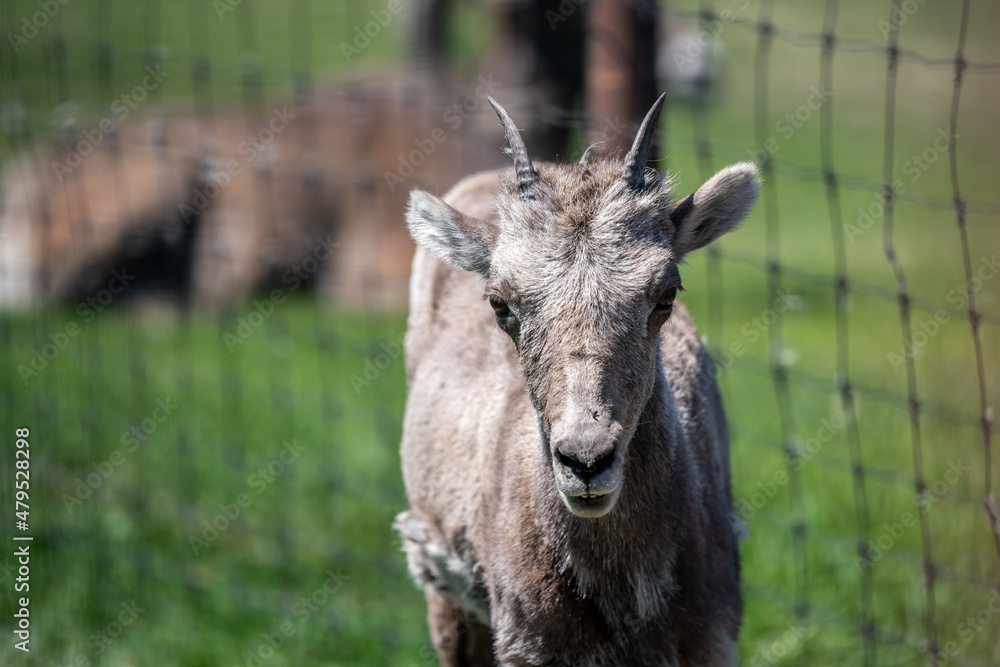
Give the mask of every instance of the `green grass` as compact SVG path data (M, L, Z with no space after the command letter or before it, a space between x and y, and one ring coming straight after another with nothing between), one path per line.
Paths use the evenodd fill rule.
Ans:
M23 425L32 430L32 655L21 655L6 638L0 646L2 664L70 665L82 654L94 664L243 665L287 621L295 631L263 665L431 665L423 601L408 580L390 521L404 505L397 453L405 391L402 360L379 358L404 329L403 313L361 313L295 300L284 304L231 353L225 342L252 309L225 316L195 315L184 323L169 311L112 309L88 324L71 308L0 318L1 496L11 498L12 430ZM768 327L757 325L773 304L764 267L769 222L761 205L738 232L722 240L723 259L712 277L703 252L684 266L685 300L715 351L741 350L720 374L733 433L735 499L762 506L747 520L751 533L743 545L746 612L740 652L752 666L778 647L771 664L862 665L861 580L855 560L859 530L847 427L820 430L844 417L836 386L835 296L829 279L836 265L824 186L798 179L779 166L764 194L774 206L783 288L796 306ZM175 73L152 98L185 109L196 96L189 72L193 53L210 57L212 99L220 105L237 103L248 91L240 76L241 54L253 52L262 72L261 96L279 98L287 92L295 47L306 47L316 80L340 80L395 63L403 52L399 21L366 48L358 68L345 60L339 46L379 3L311 3L308 20L295 19L295 3L247 1L220 19L210 3L74 2L15 58L2 61L3 91L20 95L36 138L50 132L54 109L71 99L80 118L99 118L111 100L134 86L149 46L158 44L166 70ZM985 477L975 359L961 300L964 273L954 212L903 201L897 204L895 243L913 296L945 307L945 319L914 357L925 478L932 491L956 462L968 467L925 513L937 573L935 594L939 644L955 642L963 661L1000 662L1000 616L992 615L971 635L964 620L988 608L989 593L965 580L996 585L1000 574L982 505ZM883 219L876 214L873 226L846 246L851 283L876 286L890 299L853 291L848 302L849 355L870 518L860 530L890 546L872 565L873 616L880 640L878 665L924 664L917 647L926 636L921 526L893 527L918 511L914 504L913 432L900 396L907 394L907 373L892 357L903 352L895 282L883 249ZM724 27L728 75L718 97L704 111L673 103L666 112L667 164L678 174L680 191L692 191L713 170L759 147L753 118L755 31L736 23ZM882 54L838 51L834 63L834 165L840 173L882 180L885 66ZM945 154L914 178L903 169L908 158L925 150L948 120L953 72L900 64L894 173L914 193L949 199L952 187ZM804 103L820 76L819 49L775 41L765 127L781 143L776 157L808 169L820 168L818 112L785 140L777 123ZM958 166L964 198L993 203L1000 136L993 131L998 90L995 73L969 72L962 97ZM770 335L780 333L791 370L792 439L819 449L786 483L778 401L768 367ZM958 15L948 3L925 3L902 27L901 43L937 59L953 56ZM807 526L804 568L811 611L803 639L786 640L798 585L791 519ZM880 43L884 5L841 1L838 34ZM967 58L996 61L997 9L974 1ZM995 214L972 212L967 216L972 266L977 271L1000 250ZM463 64L489 40L480 13L466 6L453 36ZM823 3L777 3L775 23L805 33L820 31ZM22 381L18 369L72 321L82 328L38 375ZM1000 337L993 323L982 330L988 400L1000 397ZM839 189L843 224L856 224L876 193L847 183ZM249 501L230 525L196 552L190 541L245 492ZM133 452L122 438L168 399L178 406ZM145 611L99 655L93 642L132 600ZM293 440L305 450L263 489L252 476ZM707 170L694 156L693 113L705 113L714 152ZM80 505L65 502L81 480L110 464L116 450L123 458ZM303 614L300 598L320 593L328 571L347 576L328 600ZM8 569L0 571L0 629L7 638L14 603ZM1000 316L1000 282L994 274L975 295L983 312ZM4 34L36 3L16 0L3 6ZM103 39L113 46L112 68L102 79L92 56ZM709 278L721 286L722 322L711 319ZM49 55L56 35L66 40L65 70ZM969 424L958 426L936 415L940 410L960 413ZM364 385L366 362L389 364ZM912 322L931 322L933 314L917 307ZM757 2L738 15L756 19ZM9 549L0 566L14 567Z
M198 316L183 324L171 313L106 312L85 326L71 310L3 322L4 347L11 351L1 379L7 428L31 427L34 654L20 657L5 643L0 652L12 664L68 664L79 653L102 665L155 664L165 656L178 665L246 664L245 655L288 620L296 631L266 664L429 665L422 596L410 584L390 523L404 503L396 450L405 395L402 360L385 355L404 328L400 315L363 315L287 302L229 354L223 336L237 332L238 319ZM743 337L750 350L721 373L734 434L733 457L736 498L761 506L747 519L752 533L743 546L748 597L742 652L748 660L780 638L794 620L790 606L794 588L788 484L770 485L786 467L779 443L771 380L754 364L763 352ZM860 659L860 639L852 627L860 600L854 541L857 532L844 431L836 428L833 437L801 468L802 518L808 526L809 600L815 605L811 638L803 652L812 664L853 664ZM861 429L867 465L897 472L900 482L869 480L872 539L907 512L916 515L908 482L910 448L905 413L860 393ZM919 528L911 528L874 564L877 625L919 639L922 626ZM997 577L979 508L939 502L928 511L935 561L982 582ZM975 464L946 494L948 499L981 497L982 472L976 431L924 418L924 442L949 446L926 448L928 482L942 479L951 460ZM943 641L961 641L956 624L986 604L986 593L939 581L938 604ZM795 390L797 432L802 441L819 437L823 418L837 425L843 416L831 392ZM795 292L820 312L796 311L788 320L817 346L832 348L821 293ZM18 368L71 320L83 327L38 375L19 380ZM88 643L132 600L146 611L100 656ZM753 319L751 304L760 291L748 274L744 289L729 287L727 317ZM319 590L329 571L346 576L337 592L307 615L295 603ZM128 431L156 415L157 399L176 406L143 443L122 440ZM305 449L272 480L250 477L277 458L287 440ZM960 644L965 655L986 658L996 651L995 635L986 632ZM882 664L915 664L912 649L881 647ZM96 489L88 499L67 501L89 474ZM230 522L224 516L244 492L250 500ZM105 478L95 476L113 460L116 449L124 460ZM694 285L689 303L700 321L705 319ZM363 385L367 361L386 367ZM877 329L855 342L858 346L879 345ZM0 617L9 618L14 600L4 594ZM3 448L3 469L11 470L11 447ZM216 536L204 527L214 519L222 529ZM693 262L686 275L697 276L700 262ZM0 493L13 493L5 476Z
M70 664L76 654L99 658L86 641L115 619L120 604L134 601L146 610L95 664L169 664L190 665L245 664L244 655L288 619L296 630L270 664L402 664L416 657L425 638L421 599L406 578L404 562L389 527L404 502L396 452L404 397L402 361L397 357L364 391L356 393L349 376L364 373L364 358L377 359L378 343L395 341L403 325L401 317L365 318L338 311L318 311L301 301L286 304L230 355L221 338L237 326L200 317L184 325L162 312L137 320L122 313L106 313L84 328L46 368L23 385L10 365L4 371L5 422L31 428L33 558L32 569L33 654L24 663L6 641L0 651L6 664ZM12 363L21 364L45 338L40 332L74 318L72 313L54 312L45 320L10 322L4 328ZM156 415L157 400L176 406L143 442L121 440L126 432ZM314 609L295 607L299 600L320 591L329 570L345 577L337 591ZM256 471L274 462L290 440L304 451L274 468L272 480ZM90 474L95 489L91 498L74 491ZM13 612L5 581L3 617ZM11 448L4 448L4 470L10 470ZM125 461L108 467L116 449ZM224 530L206 533L206 520Z

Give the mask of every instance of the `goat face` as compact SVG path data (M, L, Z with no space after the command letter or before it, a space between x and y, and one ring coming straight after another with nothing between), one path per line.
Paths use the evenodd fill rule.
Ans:
M643 228L650 212L636 206L632 194L620 186L613 194L589 187L588 177L578 172L557 193L545 185L559 176L544 168L535 198L528 202L512 197L513 185L508 183L500 202L499 230L485 292L500 327L510 335L516 346L529 393L535 407L559 492L570 511L582 517L600 517L613 507L621 489L625 455L640 416L652 391L658 367L658 333L667 319L681 281L675 259L663 230ZM612 178L620 176L620 164L608 170Z
M662 98L648 115L624 164L616 160L533 167L507 113L494 104L505 127L515 161L515 173L501 175L493 218L470 218L428 193L413 191L406 220L416 241L442 260L486 277L485 298L495 313L498 326L510 335L517 349L523 375L538 418L555 485L568 510L582 518L598 518L613 510L622 488L628 447L661 371L659 339L681 285L677 265L686 254L735 227L751 208L759 188L754 166L739 164L721 171L693 195L673 203L670 179L661 174L645 173L645 155Z

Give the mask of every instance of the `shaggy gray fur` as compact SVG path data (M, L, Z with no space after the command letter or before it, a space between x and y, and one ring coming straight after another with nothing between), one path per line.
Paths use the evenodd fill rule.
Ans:
M597 160L584 165L540 164L530 200L522 197L512 170L475 175L462 181L442 199L414 190L406 221L419 247L413 266L406 352L409 392L402 445L403 475L411 508L397 519L412 573L427 595L435 644L444 665L491 664L471 647L492 641L494 660L505 665L597 666L646 665L686 667L735 664L735 646L742 614L738 544L732 517L727 427L712 363L684 306L669 299L680 284L679 264L685 255L734 228L753 206L759 187L755 167L743 163L724 169L688 198L675 203L669 177L649 170L638 192L624 180L622 160Z

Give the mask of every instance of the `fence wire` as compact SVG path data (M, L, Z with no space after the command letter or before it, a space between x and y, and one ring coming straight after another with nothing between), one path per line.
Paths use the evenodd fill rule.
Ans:
M759 148L771 137L775 80L786 74L775 45L789 45L817 63L820 88L834 93L821 107L813 161L761 151L763 249L721 243L704 251L704 331L715 359L725 359L737 314L737 276L760 274L766 306L794 287L831 297L832 322L823 335L833 353L830 373L796 367L788 352L796 317L779 311L766 329L766 355L742 354L719 379L730 406L741 401L739 372L769 386L774 398L749 397L776 418L766 426L733 418L733 446L780 457L787 480L786 507L763 509L750 522L788 538L790 577L749 566L745 589L749 611L786 610L797 638L782 654L762 653L780 629L757 619L743 634L748 664L829 664L815 651L821 629L848 635L843 653L870 665L899 663L900 654L933 665L1000 665L999 616L959 654L949 649L962 596L949 589L1000 596L1000 515L993 493L993 370L984 337L1000 331L1000 311L981 310L969 216L995 230L1000 200L967 200L959 172L959 154L968 144L952 140L947 147L950 194L894 186L900 106L920 103L899 97L900 66L954 73L947 132L958 137L961 104L969 76L1000 83L1000 63L965 58L973 3L963 0L955 56L944 59L899 46L906 2L886 2L887 43L837 34L845 9L835 0L809 10L819 31L805 34L775 23L780 2L761 0L754 19L702 0L694 10L660 2L659 14L710 35L721 20L753 41L753 64L729 64L752 81L752 109L745 120ZM387 526L403 501L396 456L401 418L402 370L393 365L403 306L397 300L377 315L358 316L333 287L315 284L300 313L273 306L245 339L235 334L268 294L290 295L289 284L263 280L204 311L181 298L156 306L122 308L121 331L99 319L70 354L26 381L19 368L88 303L71 290L56 295L58 261L38 271L38 304L0 317L0 340L8 354L0 401L39 432L65 439L55 422L71 423L80 442L52 443L40 484L53 497L40 505L52 520L38 540L51 565L70 553L78 560L64 574L82 576L56 598L98 620L109 617L106 591L131 591L140 599L198 607L266 633L330 561L343 565L359 583L353 598L313 612L321 620L312 637L330 657L406 665L418 643L424 665L432 662L419 625L421 601L405 591L378 601L381 579L405 585L406 573ZM235 22L233 57L219 62L202 4L193 0L181 11L157 0L145 0L134 9L141 45L116 43L113 0L94 0L88 7L90 44L70 43L59 15L46 21L40 72L6 49L0 52L6 149L0 211L10 211L23 183L50 183L52 194L27 201L33 233L56 234L67 209L79 220L73 243L103 238L106 210L135 210L144 194L125 185L135 173L135 151L153 149L155 181L165 188L204 188L225 159L230 130L255 136L274 105L274 82L290 82L292 107L301 115L288 143L255 164L231 214L252 214L263 230L287 230L288 219L317 239L356 214L371 214L360 225L398 213L400 193L386 191L386 166L375 157L389 136L404 136L399 163L456 95L452 89L429 86L422 70L404 70L399 114L381 110L383 70L350 69L332 85L323 79L314 22L329 26L331 43L352 45L369 7L291 0L283 17L286 45L268 41L274 26L260 24L258 0L224 1L220 20ZM878 302L900 327L890 348L913 346L916 318L952 310L938 298L912 293L913 271L901 258L902 204L954 216L965 284L962 320L968 322L975 369L960 369L978 402L957 406L921 382L916 355L903 354L904 390L885 377L875 384L857 357L856 301ZM110 179L98 185L79 178L55 185L45 171L52 157L71 149L87 124L72 113L81 86L71 78L88 59L98 100L114 100L123 71L160 71L183 62L190 89L189 110L153 87L143 134L119 126L107 133ZM885 70L880 178L838 170L835 123L845 112L837 94L848 87L834 65L851 54ZM156 402L165 389L203 405L215 423L179 418L165 424L155 452L140 453L125 485L110 477L80 518L67 519L63 499L94 462L106 462L123 426ZM306 466L284 465L277 492L261 496L259 514L220 538L223 553L200 560L197 542L204 520L219 513L219 488L239 491L289 434L307 434L311 458ZM745 159L748 147L729 144L713 121L711 96L672 101L660 127L690 125L690 137L660 136L661 166L691 156L702 181L724 160ZM826 208L833 272L812 270L788 260L791 221L780 206L789 188L816 185ZM883 204L882 247L892 286L852 276L845 202L858 192L875 193ZM942 427L951 435L975 430L981 443L982 491L938 495L928 477ZM920 551L873 549L886 491L914 495ZM508 109L515 120L583 136L596 122L584 111L519 94L511 88ZM457 135L485 136L471 113L449 139L453 170L419 173L408 183L444 190L462 173L503 163L503 156L480 157L481 145L462 146ZM851 534L816 524L818 493L805 462L837 480L850 478ZM942 559L941 526L953 512L977 518L969 548L982 558L980 540L989 532L991 563L974 569ZM807 407L834 398L844 419L843 450L806 457ZM905 417L910 460L885 461L864 422L871 405ZM900 593L884 575L897 568L919 581L920 619L898 627L882 621ZM218 660L260 655L257 638L230 628L234 638L211 655ZM188 53L169 53L163 46L168 16L187 21ZM304 266L303 248L284 239L277 243L275 266ZM347 133L334 136L321 111L334 97ZM371 248L399 233L401 219L373 229ZM70 116L54 130L31 115L41 110ZM171 266L192 281L194 256L187 251ZM350 158L346 168L318 155L335 144ZM850 574L833 583L816 564L831 561ZM19 30L21 15L4 6L5 34ZM233 352L235 339L255 346L260 358ZM211 266L229 261L225 245L209 251ZM268 261L263 243L246 254L263 266ZM57 646L63 657L85 650L70 642ZM354 498L360 519L336 504ZM285 68L261 55L281 49ZM365 299L377 278L358 278ZM219 89L234 86L239 111ZM396 135L387 118L413 124ZM619 132L631 137L639 124L631 118ZM192 140L177 119L190 112ZM377 646L367 657L346 645ZM177 218L176 211L155 209L153 217ZM10 471L14 456L5 450L0 459ZM319 206L329 198L345 203L336 209ZM321 651L299 647L298 660ZM828 589L852 585L837 598ZM932 503L950 514L924 511ZM335 261L350 266L350 251ZM292 211L289 201L310 203Z

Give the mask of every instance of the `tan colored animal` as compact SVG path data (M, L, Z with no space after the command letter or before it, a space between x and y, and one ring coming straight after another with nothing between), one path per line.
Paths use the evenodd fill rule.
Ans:
M742 163L724 169L690 196L676 201L669 176L646 169L646 155L662 103L662 96L647 116L626 160L532 165L513 121L494 103L509 142L516 170L478 174L459 183L442 200L419 190L412 192L406 221L419 247L413 266L406 351L409 391L401 450L403 474L411 508L396 518L411 572L426 594L434 644L443 665L672 666L734 665L742 611L739 552L732 513L727 426L711 360L685 308L675 299L682 285L678 266L686 255L736 227L754 206L759 186L754 166Z
M177 205L197 180L198 165L195 155L164 154L144 126L131 126L121 131L117 149L111 148L112 140L104 137L97 147L84 142L86 156L73 163L70 149L33 146L6 166L0 186L0 232L5 242L0 244L0 306L26 306L45 298L73 296L79 284L112 260L128 234L151 234L164 227L164 220L178 221ZM193 143L197 135L193 124L178 122L172 129L171 136L178 142Z
M187 109L123 126L94 147L74 136L70 145L34 145L5 167L0 190L0 306L26 306L44 300L78 300L89 290L106 286L108 271L125 269L132 276L122 299L141 293L140 282L186 298L199 305L217 306L248 298L261 288L277 287L291 292L308 283L327 296L368 305L404 303L413 245L401 223L410 186L432 187L453 183L470 163L463 141L474 134L465 106L457 113L448 102L485 105L488 88L477 82L445 89L430 76L392 71L369 73L362 83L329 82L308 102L218 109L211 118L193 117ZM74 163L66 158L78 145L85 149ZM484 167L481 150L472 164Z

